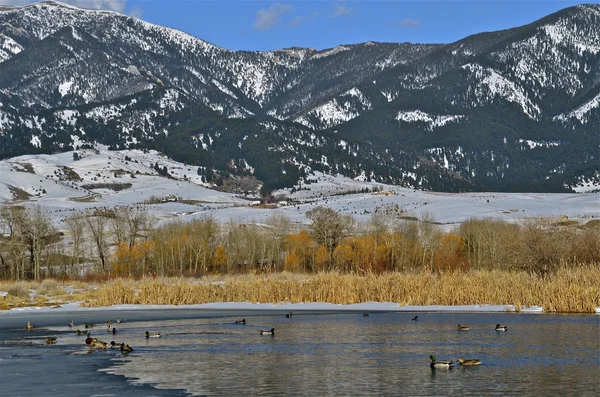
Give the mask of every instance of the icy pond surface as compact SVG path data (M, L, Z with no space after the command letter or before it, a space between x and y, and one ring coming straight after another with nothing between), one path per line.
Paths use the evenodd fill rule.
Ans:
M0 381L2 396L61 396L308 395L352 396L379 395L432 396L447 395L596 395L600 389L600 316L496 313L372 313L297 312L287 319L284 312L260 311L176 310L46 312L27 315L0 314ZM98 323L90 332L101 340L129 343L135 351L124 356L116 350L90 352L84 343L85 336L79 336L66 325L72 318L81 330L85 321ZM442 361L461 357L481 359L483 365L476 367L459 367L448 370L430 370L428 357L432 354ZM116 335L108 334L104 321L123 318ZM46 336L58 337L57 345L46 346L44 342ZM259 330L275 328L275 336L261 336ZM161 337L145 339L145 330L161 333ZM493 329L498 322L509 327L507 332L498 332ZM27 319L39 327L31 331L24 330ZM470 326L469 331L457 331L457 324ZM246 318L246 326L233 323ZM418 321L411 320L417 314Z

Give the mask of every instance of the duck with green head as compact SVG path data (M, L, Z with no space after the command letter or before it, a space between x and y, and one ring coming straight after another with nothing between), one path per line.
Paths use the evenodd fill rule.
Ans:
M157 338L161 337L161 334L159 333L151 333L148 331L145 332L145 337L148 338Z
M507 331L507 326L503 325L505 326L499 325L501 324L496 324L495 330L498 331Z
M274 335L275 330L276 329L272 328L269 330L260 330L260 335Z
M451 368L455 365L453 361L437 361L434 355L430 355L430 357L429 357L431 361L430 366L432 369L445 368L443 369Z
M46 337L46 341L44 342L48 345L55 344L57 343L57 338L55 337Z

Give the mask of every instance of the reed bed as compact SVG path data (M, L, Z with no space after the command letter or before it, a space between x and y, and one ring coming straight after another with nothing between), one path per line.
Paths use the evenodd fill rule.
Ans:
M595 308L600 306L600 268L596 266L580 266L571 268L560 268L553 273L542 276L522 271L490 270L433 273L425 270L405 273L391 273L366 275L342 274L332 272L315 274L287 274L230 276L199 279L173 278L148 278L139 280L117 279L105 283L96 290L90 291L84 297L84 305L92 307L126 304L186 305L219 302L288 303L319 302L338 304L351 304L374 301L379 302L393 302L403 305L441 305L510 304L518 308L535 305L542 306L546 312L571 313L593 313Z

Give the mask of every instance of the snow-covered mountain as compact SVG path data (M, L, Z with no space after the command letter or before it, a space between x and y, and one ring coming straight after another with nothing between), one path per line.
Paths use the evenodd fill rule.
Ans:
M114 12L84 9L49 1L21 7L0 7L0 155L4 157L28 153L64 151L97 142L116 148L144 148L161 150L177 160L217 170L220 174L252 172L272 188L292 185L312 170L435 190L538 190L557 191L593 183L598 180L600 125L600 5L584 5L568 8L526 26L497 32L481 33L447 45L426 45L369 42L323 50L291 48L269 52L229 51L178 30L158 26Z

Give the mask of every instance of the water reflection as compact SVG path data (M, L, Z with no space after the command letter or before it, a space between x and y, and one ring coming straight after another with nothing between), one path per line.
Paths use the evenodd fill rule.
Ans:
M368 318L358 314L300 316L295 313L292 319L265 316L253 317L246 316L247 325L232 324L234 320L194 319L162 322L159 329L153 322L131 324L129 332L139 334L148 327L163 334L161 339L139 341L135 352L121 358L108 372L133 378L138 383L150 383L162 388L181 388L195 395L229 395L241 393L256 395L423 395L509 395L526 394L547 395L551 393L590 395L599 389L599 317L587 316L517 315L497 314L421 314L418 322L410 321L413 316L398 313L372 314ZM428 356L434 353L439 360L456 360L460 356L478 358L484 363L479 367L430 370ZM509 332L498 333L493 329L499 318L509 325ZM276 328L276 336L260 336L258 330ZM457 332L456 323L469 324L470 331Z

